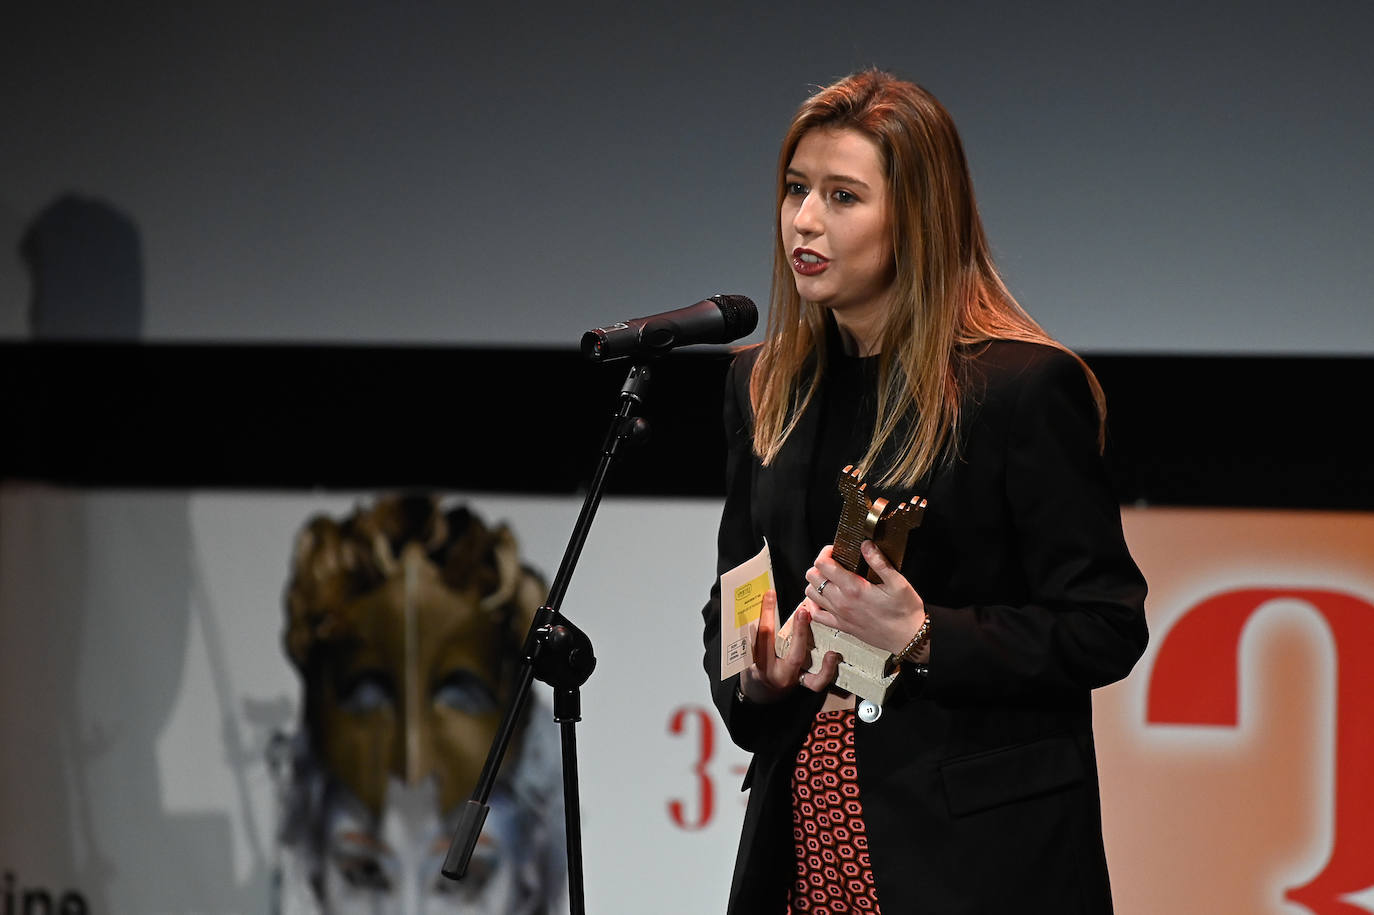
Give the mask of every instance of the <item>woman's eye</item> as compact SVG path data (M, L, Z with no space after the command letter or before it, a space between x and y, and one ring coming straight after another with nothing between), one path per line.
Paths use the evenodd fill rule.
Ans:
M859 198L850 191L840 189L833 192L832 197L837 203L848 204L857 202Z
M786 195L791 196L803 196L807 193L807 189L805 185L794 182L785 184Z

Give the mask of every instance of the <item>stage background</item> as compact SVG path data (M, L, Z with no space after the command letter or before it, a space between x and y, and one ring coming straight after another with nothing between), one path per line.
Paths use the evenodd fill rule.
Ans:
M1374 234L1373 6L1362 0L1244 2L903 2L751 4L711 0L690 4L517 2L494 4L415 2L112 4L59 0L13 10L0 33L0 336L25 338L30 282L16 247L35 218L64 193L106 203L138 231L146 294L136 315L38 327L56 334L116 332L155 341L378 342L567 346L590 328L726 292L767 300L776 147L792 112L813 86L875 63L927 85L949 107L963 135L991 242L1014 291L1048 328L1074 347L1097 352L1370 353L1374 346L1367 240Z
M0 911L50 900L53 912L272 912L277 828L265 755L272 733L296 728L301 688L279 642L291 538L306 519L401 489L438 492L516 530L524 560L553 575L624 370L588 367L573 351L584 329L731 291L767 303L775 144L809 87L873 63L928 85L948 106L962 130L993 247L1014 291L1049 330L1088 355L1111 399L1109 462L1133 547L1150 581L1151 648L1130 679L1096 695L1108 847L1119 911L1347 914L1374 909L1370 717L1374 475L1367 457L1365 393L1373 388L1374 111L1374 6L1359 0L1311 3L871 3L843 8L808 0L781 9L709 2L672 10L641 4L173 4L46 3L9 13L0 32L0 759ZM564 608L591 633L601 659L580 726L590 911L710 912L722 908L743 800L736 790L742 764L705 707L696 613L709 585L721 484L720 354L664 360L649 405L655 438L618 470Z

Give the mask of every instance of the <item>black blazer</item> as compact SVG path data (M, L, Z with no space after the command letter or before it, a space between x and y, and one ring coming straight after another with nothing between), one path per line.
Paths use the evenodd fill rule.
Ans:
M878 722L855 726L860 789L879 903L885 915L908 913L1110 913L1111 900L1103 845L1089 691L1124 677L1146 647L1145 582L1123 543L1119 508L1107 482L1097 443L1098 419L1082 369L1071 356L1053 347L1000 340L971 351L958 458L937 471L919 494L930 500L921 526L913 531L900 566L933 617L929 676L903 673ZM790 787L792 762L824 697L800 688L775 705L735 701L736 679L720 682L719 580L704 611L705 666L715 701L733 741L754 755L744 787L751 789L730 896L729 913L771 915L783 912L794 867ZM801 602L805 573L823 544L810 542L807 483L817 420L805 414L775 461L765 468L752 453L748 383L756 349L739 354L726 377L725 421L728 440L727 495L719 533L718 575L754 555L768 538L782 615Z

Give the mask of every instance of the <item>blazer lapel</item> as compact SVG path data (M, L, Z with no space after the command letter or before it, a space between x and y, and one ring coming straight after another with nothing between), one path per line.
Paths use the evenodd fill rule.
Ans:
M808 409L801 417L775 460L768 466L759 469L757 506L765 514L760 520L774 560L775 586L778 590L780 617L786 619L800 602L804 584L802 577L815 555L809 541L811 502L807 497L810 469L819 420L814 409Z

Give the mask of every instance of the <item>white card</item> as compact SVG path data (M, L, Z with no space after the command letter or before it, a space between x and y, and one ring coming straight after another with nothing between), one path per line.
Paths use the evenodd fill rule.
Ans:
M764 593L774 588L769 549L766 540L759 554L721 575L721 680L737 675L752 664L752 655Z

